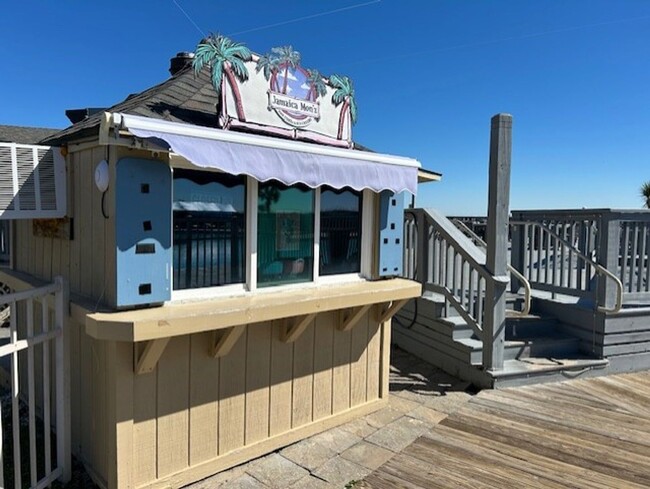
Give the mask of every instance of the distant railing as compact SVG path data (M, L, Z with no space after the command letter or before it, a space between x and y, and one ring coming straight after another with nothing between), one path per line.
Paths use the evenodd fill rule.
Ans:
M416 280L423 284L424 290L440 294L444 297L446 308L452 307L471 327L478 338L483 339L483 326L486 320L486 315L492 312L486 303L486 289L497 281L508 281L508 277L494 277L485 266L485 256L450 220L430 209L408 209L405 214L405 244L404 273L406 277Z
M650 304L650 264L648 258L650 250L650 211L621 211L605 209L590 210L542 211L512 211L512 264L523 272L537 290L590 299L601 312L612 312L619 308L619 304Z

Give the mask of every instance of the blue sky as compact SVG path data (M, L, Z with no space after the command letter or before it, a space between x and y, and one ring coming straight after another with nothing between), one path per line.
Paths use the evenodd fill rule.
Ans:
M484 214L487 200L487 167L490 116L503 111L514 116L511 209L603 207L640 208L639 185L650 178L650 4L647 0L555 0L535 1L441 0L320 0L246 1L151 0L99 2L27 0L5 4L0 22L0 124L66 127L65 109L110 105L167 78L168 59L177 51L193 49L203 32L222 32L262 54L275 46L290 44L302 54L303 64L327 74L345 74L354 80L359 113L353 139L380 152L417 157L425 168L444 173L443 182L421 187L417 204L437 208L448 214Z

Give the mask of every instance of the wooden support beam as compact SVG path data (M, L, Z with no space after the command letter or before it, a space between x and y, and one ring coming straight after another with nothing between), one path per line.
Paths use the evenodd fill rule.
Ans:
M387 309L380 314L379 322L382 323L387 321L391 319L408 301L408 299L403 299L405 300L393 301Z
M209 353L212 358L222 357L228 354L242 334L245 331L246 325L240 325L213 331L213 338Z
M138 375L152 372L155 368L171 337L163 338L147 341L143 351L136 359L135 366L135 373ZM138 348L139 349L137 344L135 350L137 355Z
M281 336L281 341L288 343L294 342L305 330L309 324L313 321L316 316L316 313L310 314L298 317L293 320L293 324L289 325L290 319L285 319L284 328L283 332Z
M368 304L351 310L352 311L348 316L344 316L344 318L337 328L341 331L347 331L352 329L367 312L371 308L372 304Z

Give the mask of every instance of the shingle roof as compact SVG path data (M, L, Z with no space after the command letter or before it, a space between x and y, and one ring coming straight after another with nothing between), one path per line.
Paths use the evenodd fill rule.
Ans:
M182 122L211 127L217 127L218 117L216 107L218 100L217 95L212 86L207 68L196 77L192 68L188 66L165 81L140 93L128 96L125 100L107 109L108 112L117 112L176 122ZM102 115L102 113L97 113L44 139L42 143L51 144L60 144L67 141L97 134Z
M0 142L11 142L25 144L35 144L42 140L55 134L59 131L59 129L6 125L0 125Z

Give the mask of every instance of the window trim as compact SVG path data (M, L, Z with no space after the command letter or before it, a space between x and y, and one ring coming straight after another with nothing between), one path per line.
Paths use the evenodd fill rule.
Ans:
M373 192L367 188L360 192L362 213L361 219L360 272L326 275L320 275L320 265L321 187L314 188L314 239L312 244L314 256L312 280L306 282L287 284L258 288L257 280L258 252L257 246L258 218L257 206L259 183L255 178L247 176L245 184L246 202L245 210L246 228L246 265L245 282L219 286L174 290L172 272L172 292L170 302L174 303L222 297L245 295L251 293L264 293L273 291L296 290L306 287L310 288L325 285L346 284L369 279L372 275L372 262L373 246L372 233L376 200ZM196 167L184 164L183 160L175 159L171 162L172 171L177 168L223 173L213 169Z

